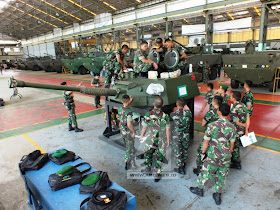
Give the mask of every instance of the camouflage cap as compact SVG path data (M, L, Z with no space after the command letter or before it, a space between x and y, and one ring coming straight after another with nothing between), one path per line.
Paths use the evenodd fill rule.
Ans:
M224 84L220 84L219 87L224 90L227 91L228 87L228 86Z
M86 186L94 184L99 181L100 177L100 175L98 174L92 174L90 175L84 179L81 183L82 185L86 185Z

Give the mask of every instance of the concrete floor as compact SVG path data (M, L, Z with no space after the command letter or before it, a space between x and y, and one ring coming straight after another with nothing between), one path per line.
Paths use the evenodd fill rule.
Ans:
M1 138L1 129L0 133L0 166L1 170L0 177L0 210L5 209L10 210L27 209L26 202L27 198L23 182L18 171L17 165L22 156L27 154L36 149L36 146L46 151L51 151L63 147L73 151L78 155L91 164L95 168L108 172L111 179L118 183L136 196L137 205L137 209L254 209L280 209L280 154L272 152L258 149L251 147L241 149L243 167L241 171L231 170L228 177L225 192L222 198L222 205L216 206L212 197L213 187L205 191L205 195L201 198L189 192L189 188L195 185L197 177L191 172L195 165L196 151L199 143L202 140L203 134L196 132L194 139L190 147L189 162L187 168L187 174L176 179L162 180L155 184L153 180L127 179L127 173L124 169L124 151L123 151L100 140L97 136L101 135L105 127L102 113L94 116L85 117L78 121L80 127L84 129L84 132L80 133L67 132L67 123L62 123L58 125L50 126L33 131L6 138ZM6 107L0 109L0 118L2 110L21 105L27 108L32 104L39 104L44 100L58 96L56 93L39 90L33 91L27 88L19 90L24 96L23 100L17 99L10 102L8 100L12 92L7 86L6 80L9 75L8 71L5 75L0 77L0 95L8 102ZM168 158L171 162L165 167L165 171L169 171L175 166L171 157L170 147L168 150ZM141 152L143 145L137 143L136 146L139 154ZM90 103L92 98L86 96L82 98ZM0 127L5 126L5 122L0 121ZM137 160L138 166L143 161Z

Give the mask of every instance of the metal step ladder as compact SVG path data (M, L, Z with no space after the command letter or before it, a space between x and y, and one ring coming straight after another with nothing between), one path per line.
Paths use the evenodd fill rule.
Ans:
M277 92L280 78L280 67L278 67L277 69L276 67L274 79L273 94L276 92Z
M65 66L62 66L62 73L65 74L70 74L70 69Z

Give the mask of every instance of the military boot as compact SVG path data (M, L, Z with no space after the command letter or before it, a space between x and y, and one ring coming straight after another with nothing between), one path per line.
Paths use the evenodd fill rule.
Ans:
M202 195L204 194L203 189L201 189L197 187L191 187L190 190L191 192L200 196L204 196Z
M156 179L155 177L154 182L159 182L162 178L162 174L157 174Z
M81 129L76 126L75 128L75 132L83 132L83 129Z
M125 170L127 170L131 169L131 163L127 162L125 162Z
M216 193L218 192L214 193L213 194L213 199L214 199L216 204L219 205L221 204L221 193Z
M201 167L200 166L196 166L198 167L193 169L193 173L197 175L198 176L199 175L201 171Z
M232 168L236 169L241 170L242 166L241 168L241 163L239 162L232 161L230 165L230 168Z
M179 168L174 168L174 171L180 174L185 175L186 174L185 171L185 166L179 166Z
M70 131L74 130L74 129L70 123L68 125L68 130Z

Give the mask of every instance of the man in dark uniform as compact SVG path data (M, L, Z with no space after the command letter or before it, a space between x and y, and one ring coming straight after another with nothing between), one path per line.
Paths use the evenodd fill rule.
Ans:
M203 196L204 192L203 189L212 178L215 173L215 191L216 191L213 195L216 204L219 205L221 204L221 197L230 165L231 159L231 155L234 145L236 129L234 125L229 122L227 118L230 112L230 108L228 104L222 104L219 108L218 114L219 118L218 120L209 124L205 133L204 138L202 151L201 158L202 162L204 162L201 173L199 175L197 182L197 187L191 187L190 190L191 192L200 196Z
M104 82L105 88L109 88L111 83L111 79L113 78L113 85L120 75L122 71L122 70L126 70L126 68L124 62L124 57L128 50L129 49L127 45L123 45L121 50L118 50L113 52L109 54L103 64L105 71L105 84Z
M65 100L64 105L65 105L68 112L68 125L69 131L75 130L75 132L81 132L84 130L79 128L78 127L78 126L76 118L75 110L74 95L72 91L65 91L63 92L64 102ZM67 85L66 82L62 82L61 85ZM73 129L72 125L73 123L74 127Z

